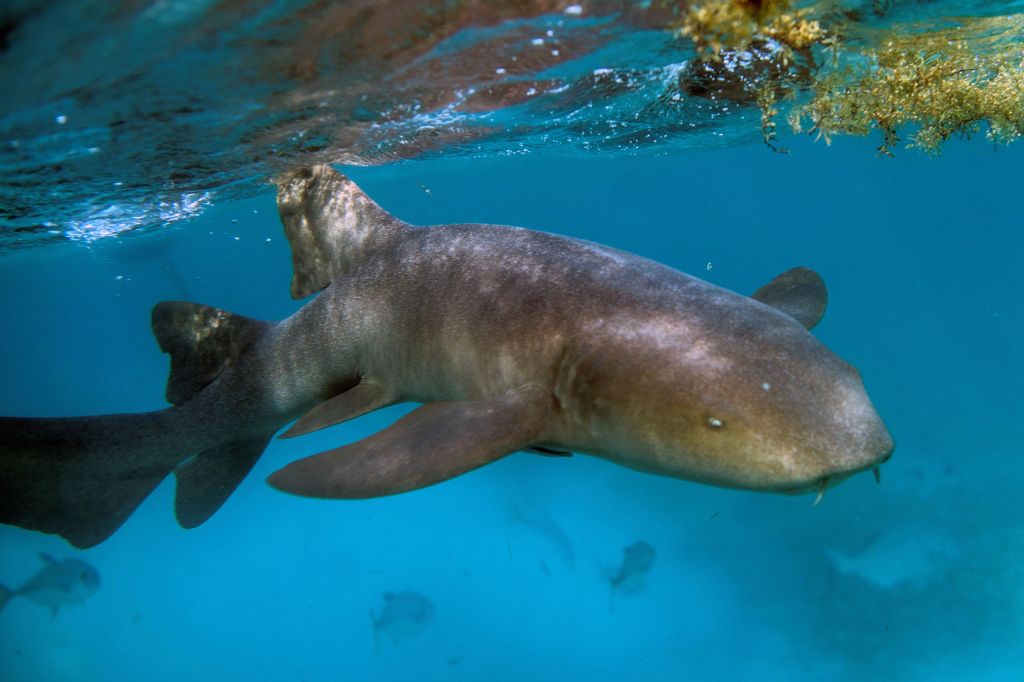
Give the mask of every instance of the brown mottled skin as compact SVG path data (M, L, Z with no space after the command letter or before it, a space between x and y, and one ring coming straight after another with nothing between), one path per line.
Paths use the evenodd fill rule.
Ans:
M482 225L409 226L382 210L346 178L325 166L294 172L280 181L278 203L296 263L292 291L297 298L324 289L296 313L274 326L189 303L162 303L154 310L154 332L173 360L167 398L176 405L160 412L65 419L0 419L0 522L61 534L80 547L95 544L111 534L171 469L178 475L177 515L186 528L201 524L224 502L280 427L305 414L287 435L298 435L393 403L411 400L428 404L364 441L293 463L271 476L270 483L288 492L319 497L369 497L419 488L468 471L514 451L530 447L593 454L636 469L723 486L788 493L822 488L886 460L894 448L855 371L785 312L643 258L585 241L517 228ZM799 280L764 295L781 308Z
M378 218L371 236L360 242L359 254L322 295L296 315L325 318L314 345L332 349L331 364L313 373L322 381L357 375L393 389L395 399L425 402L486 399L530 389L545 415L533 441L537 444L601 456L634 468L725 486L778 491L806 489L876 465L892 451L892 441L870 403L856 370L829 351L795 320L773 308L646 259L589 242L524 229L482 225L449 225L420 228ZM283 184L278 198L283 218L313 222L335 219L339 202L351 213L347 192L355 186L333 171L323 169L293 176Z

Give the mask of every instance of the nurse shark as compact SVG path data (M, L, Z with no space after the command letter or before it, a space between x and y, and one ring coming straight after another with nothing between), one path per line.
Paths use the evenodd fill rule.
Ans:
M808 333L824 313L827 295L821 277L804 267L785 272L747 298L650 260L594 243L516 227L473 224L412 226L383 210L346 177L326 165L295 170L279 178L277 204L293 255L292 296L299 299L321 292L283 322L263 322L191 302L161 302L152 311L152 327L160 348L171 356L166 409L145 413L59 418L0 418L0 522L63 536L76 547L90 547L109 537L168 474L176 475L175 514L187 529L207 521L241 482L279 429L297 419L283 437L295 437L406 400L423 404L376 435L292 463L268 477L271 486L296 495L324 498L368 498L415 490L462 474L522 449L547 455L590 454L648 472L719 486L784 493L818 492L858 472L875 469L890 456L894 445L854 369Z

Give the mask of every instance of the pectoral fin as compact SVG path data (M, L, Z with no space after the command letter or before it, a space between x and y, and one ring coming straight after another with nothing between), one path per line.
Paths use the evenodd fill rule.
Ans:
M545 412L545 404L536 394L520 393L493 400L439 403L427 404L410 413L388 428L354 444L299 460L272 474L268 480L271 485L283 491L303 496L342 499L378 497L417 489L449 479L499 459L538 440Z
M316 406L304 415L284 433L279 438L289 438L299 436L349 420L394 403L391 393L386 387L370 382L364 382Z

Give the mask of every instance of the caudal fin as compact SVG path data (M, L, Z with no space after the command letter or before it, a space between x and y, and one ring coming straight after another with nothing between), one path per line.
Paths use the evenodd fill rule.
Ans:
M206 416L199 411L187 418L173 408L159 412L66 418L0 418L0 522L60 535L79 548L91 547L110 536L173 469L177 475L176 514L181 525L189 529L207 520L223 503L250 470L278 425L269 425L265 435L234 437L231 424L223 425L224 431L193 428ZM153 308L152 327L161 349L171 355L171 371L166 390L167 401L179 406L190 402L252 346L273 324L239 316L215 308L187 302L163 302Z
M68 418L0 418L0 522L62 536L78 548L90 547L109 537L183 458L179 452L166 448L166 438L159 438L165 412L150 413Z

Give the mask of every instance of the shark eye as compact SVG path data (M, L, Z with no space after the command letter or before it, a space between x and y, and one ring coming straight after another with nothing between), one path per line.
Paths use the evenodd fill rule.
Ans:
M720 429L724 427L724 423L719 419L715 417L709 417L707 421L708 426L714 429Z

